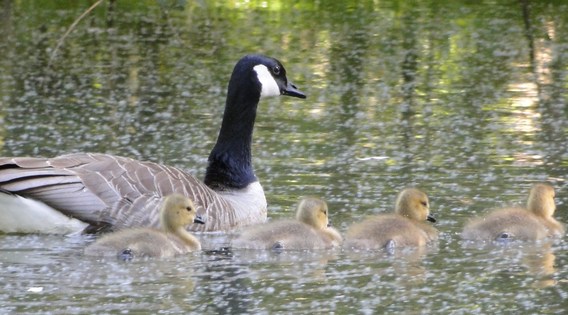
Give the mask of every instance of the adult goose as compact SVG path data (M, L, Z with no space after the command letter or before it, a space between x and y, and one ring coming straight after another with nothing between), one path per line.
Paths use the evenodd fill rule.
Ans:
M179 193L188 197L195 202L199 215L207 221L206 225L192 225L189 230L210 231L227 230L241 226L264 222L267 216L265 195L251 165L251 146L253 129L259 100L265 97L284 95L301 98L307 97L287 80L285 67L277 60L263 55L247 55L238 61L231 75L221 128L216 143L209 156L204 182L181 170L173 167L106 154L78 153L49 158L11 157L0 158L0 231L23 233L54 233L63 234L82 231L89 233L139 226L159 227L159 206L166 195Z

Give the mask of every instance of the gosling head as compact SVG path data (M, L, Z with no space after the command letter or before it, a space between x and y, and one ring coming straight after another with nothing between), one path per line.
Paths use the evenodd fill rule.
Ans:
M318 198L314 197L303 197L299 204L296 215L296 219L302 222L312 226L319 230L323 230L329 226L328 212L328 208L326 202Z
M407 188L400 192L397 198L395 208L395 212L398 214L413 220L421 221L425 221L436 222L436 219L430 215L429 204L428 196L420 190L415 188Z
M175 230L181 227L185 227L191 223L205 224L203 220L198 214L197 216L196 208L192 200L180 194L167 195L162 205L161 212L161 222L162 226L166 231Z
M555 199L555 191L552 185L545 183L538 183L534 184L530 191L528 200L527 205L527 209L533 213L538 216L547 218L552 217L555 211L556 207L554 197Z

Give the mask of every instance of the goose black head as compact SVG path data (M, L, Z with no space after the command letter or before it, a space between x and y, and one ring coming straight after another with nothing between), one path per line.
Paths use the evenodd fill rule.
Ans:
M251 164L251 146L253 130L258 105L261 98L271 96L286 95L301 98L306 98L305 94L297 89L295 85L288 81L285 68L279 61L273 58L261 55L247 55L239 60L233 70L228 86L226 104L220 131L215 145L209 156L207 169L204 181L207 186L216 190L233 189L241 189L246 187L257 180Z
M306 95L298 89L292 82L287 80L285 67L276 59L262 55L247 55L240 60L235 67L235 72L239 69L247 70L249 69L256 74L256 80L260 93L261 98L266 97L284 95L301 98L306 98Z

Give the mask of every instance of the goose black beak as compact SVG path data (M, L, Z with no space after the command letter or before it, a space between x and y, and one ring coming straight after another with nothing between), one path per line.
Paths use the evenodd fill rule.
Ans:
M201 224L205 224L205 222L202 218L201 216L196 216L193 222L196 223Z
M301 98L305 100L306 96L304 93L297 89L297 87L291 82L287 82L286 88L281 91L282 95L284 95Z
M433 217L435 216L429 215L428 214L427 221L435 223L437 220Z

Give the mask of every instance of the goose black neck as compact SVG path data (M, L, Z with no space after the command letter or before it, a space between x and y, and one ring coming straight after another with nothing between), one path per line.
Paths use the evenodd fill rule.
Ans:
M208 158L208 165L204 181L206 185L216 190L235 189L244 188L257 179L252 168L252 161L251 147L253 130L257 108L260 97L260 85L256 76L252 71L252 67L241 67L237 64L230 80L222 124L216 143Z

